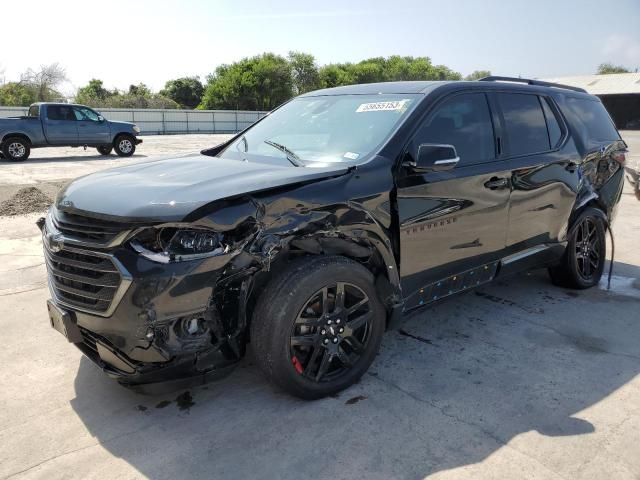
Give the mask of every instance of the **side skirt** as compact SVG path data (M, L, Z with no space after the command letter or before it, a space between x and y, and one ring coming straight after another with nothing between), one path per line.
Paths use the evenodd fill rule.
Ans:
M498 261L482 265L450 276L424 286L405 300L404 305L404 312L428 305L455 294L460 293L490 282L497 276L501 276L550 265L559 260L562 256L566 247L566 242L559 243L538 245L505 257Z

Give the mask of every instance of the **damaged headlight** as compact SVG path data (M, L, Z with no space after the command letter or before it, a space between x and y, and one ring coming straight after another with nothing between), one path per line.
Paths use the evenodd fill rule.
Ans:
M183 261L228 253L229 247L223 242L224 238L222 234L203 229L185 229L174 227L163 227L161 228L148 228L138 233L130 242L131 247L144 257L157 262L166 263L174 261Z

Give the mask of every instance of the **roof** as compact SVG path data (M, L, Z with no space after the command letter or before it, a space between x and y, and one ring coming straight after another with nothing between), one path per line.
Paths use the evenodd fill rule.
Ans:
M546 78L543 80L545 81L564 84L577 87L584 88L589 93L595 95L620 94L640 94L640 73L622 73L618 74L592 75Z
M451 82L441 81L402 81L398 82L387 82L360 84L343 86L318 90L302 95L303 96L334 95L363 94L396 94L425 93L439 86Z

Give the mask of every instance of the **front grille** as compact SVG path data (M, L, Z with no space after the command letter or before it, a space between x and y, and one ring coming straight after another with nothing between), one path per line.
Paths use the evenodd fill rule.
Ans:
M116 236L130 228L130 225L124 223L102 220L64 212L54 209L52 212L52 221L55 228L68 238L88 242L100 244L107 244L113 240Z
M52 251L45 240L45 256L52 292L56 299L61 303L87 311L101 313L105 313L109 310L122 283L122 278L118 269L109 256L79 249L73 249L65 248L57 252Z

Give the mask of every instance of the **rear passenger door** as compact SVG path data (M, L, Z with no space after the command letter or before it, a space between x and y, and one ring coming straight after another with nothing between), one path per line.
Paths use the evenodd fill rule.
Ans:
M78 145L78 139L77 121L72 107L68 105L46 105L46 115L43 119L43 130L48 143L52 145Z
M514 253L554 243L563 238L575 200L579 179L578 167L579 159L574 148L563 148L567 142L567 128L553 100L549 97L533 93L515 92L500 92L493 95L499 108L503 134L501 141L511 169L512 192L510 202L508 234L506 244L508 253Z
M407 308L429 302L489 280L495 271L495 262L502 257L505 246L509 197L509 177L511 173L507 162L501 159L497 153L493 119L486 93L474 91L450 95L437 104L421 123L408 145L404 157L409 162L416 158L419 144L449 144L456 148L459 161L452 170L419 172L403 167L396 178L401 260L401 279L407 302Z

